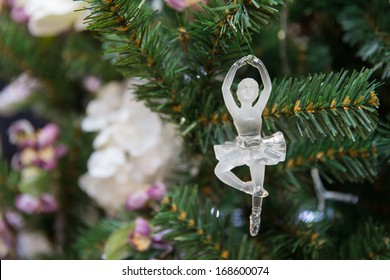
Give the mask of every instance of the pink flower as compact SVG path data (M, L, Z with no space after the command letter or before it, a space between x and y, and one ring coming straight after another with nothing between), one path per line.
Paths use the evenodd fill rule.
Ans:
M146 219L139 217L137 219L136 217L135 224L134 233L140 234L144 236L150 236L151 232L151 229L149 223Z
M22 228L24 224L23 218L22 217L19 212L15 211L7 211L5 214L5 218L8 224L14 229L18 230Z
M12 8L11 11L10 15L12 19L16 22L21 23L25 23L29 20L29 16L26 13L24 8L22 7L18 7L16 6Z
M165 0L168 6L175 10L180 12L184 10L187 6L187 0Z
M47 170L51 170L55 168L57 164L57 158L55 153L55 149L51 146L48 146L44 148L39 150L38 153L37 159L35 163L37 166L43 169Z
M129 244L135 249L139 251L145 251L149 249L152 243L152 239L150 235L151 233L151 229L149 224L148 221L140 217L137 217L135 221L135 225L134 229L129 235Z
M37 134L37 140L38 144L40 147L44 147L49 145L53 145L56 141L58 139L59 133L60 132L59 128L56 124L52 123L50 123L44 126Z
M28 214L32 214L38 211L40 206L40 202L39 199L31 195L22 193L24 194L22 194L18 195L15 200L15 205L17 209L23 212Z
M172 249L172 245L164 240L163 238L165 234L166 234L171 230L165 230L165 231L155 234L152 238L152 247L156 249L163 250L168 250Z
M35 197L29 194L22 193L17 196L15 200L15 204L17 209L27 214L31 214L43 212L44 213L50 213L54 212L58 210L58 204L54 196L48 193L44 193L39 197Z
M50 213L54 212L58 210L58 204L54 196L48 193L44 193L40 198L40 208L42 212L46 213Z
M67 147L63 145L55 146L55 143L59 136L60 132L59 128L56 124L50 123L37 132L28 120L19 120L11 125L9 129L9 135L11 143L17 144L19 151L12 159L12 165L15 169L20 170L26 167L35 165L36 166L46 170L51 170L56 167L58 159L67 153Z
M90 92L94 93L98 91L101 88L102 84L102 80L95 76L86 76L82 81L82 83L85 89Z
M23 169L23 164L21 160L20 155L19 153L18 153L14 155L11 160L11 165L13 169L20 171Z
M126 209L131 211L140 209L144 207L145 207L147 201L149 197L148 196L145 192L137 192L132 194L131 194L126 198L125 207Z
M166 195L166 189L165 185L161 184L154 184L156 185L152 185L146 192L150 199L154 200L159 201Z
M198 3L200 2L205 3L208 1L206 0L165 0L168 6L177 11L182 12L183 10L192 6L194 6L195 10L199 8Z
M68 147L64 145L59 145L55 147L55 155L57 159L65 155L68 151Z

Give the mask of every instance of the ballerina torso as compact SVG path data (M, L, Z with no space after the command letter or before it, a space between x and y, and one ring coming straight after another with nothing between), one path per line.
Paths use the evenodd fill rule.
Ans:
M235 116L233 116L234 120L234 123L237 130L239 136L253 136L260 135L261 127L262 123L261 114L254 109L256 108L251 107L249 108L241 108L239 109L239 113Z

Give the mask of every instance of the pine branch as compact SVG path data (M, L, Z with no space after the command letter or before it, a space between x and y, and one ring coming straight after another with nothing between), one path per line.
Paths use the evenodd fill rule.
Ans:
M333 140L347 138L355 141L357 134L365 140L375 129L377 124L377 116L376 109L380 104L374 91L379 84L369 82L372 71L364 69L359 72L353 71L348 78L348 71L326 74L317 74L301 79L293 79L283 80L275 86L263 114L264 118L264 129L271 131L282 130L291 141L299 141L303 136L314 142L328 136Z
M342 259L351 259L355 260L360 259L387 260L390 259L390 234L383 224L384 223L375 222L371 219L370 219L359 227L356 233L349 238L349 240L344 247L342 251Z
M116 220L105 219L95 226L80 234L80 236L74 245L74 249L80 254L80 259L101 259L106 241L111 234L116 230L121 228L124 223Z
M380 158L387 161L388 162L390 162L390 115L388 115L387 118L379 123L378 130L377 142L376 144L378 148L378 154Z
M165 237L168 240L173 240L175 245L182 251L186 259L255 259L257 255L256 245L248 237L247 233L241 233L239 229L231 227L225 232L225 221L217 215L217 210L213 207L210 201L200 202L198 188L194 186L180 186L164 200L160 212L154 217L153 221L154 225L160 226L165 230L171 230Z
M313 165L318 165L322 177L326 179L329 183L333 183L337 181L342 183L347 182L361 182L365 180L373 181L377 173L377 149L373 144L373 137L366 140L362 140L355 142L349 140L337 141L331 141L327 139L318 142L314 145L304 141L296 143L290 143L288 150L287 159L285 163L278 166L278 171L289 171L298 172L303 170L307 172Z
M267 245L269 258L278 259L324 259L332 250L332 242L327 232L329 229L330 225L329 221L322 221L318 223L307 223L309 224L301 223L280 225L273 230L269 231L265 234L263 242Z
M345 32L344 40L351 45L359 48L357 55L374 66L374 69L381 71L383 80L390 77L390 22L389 14L390 10L390 7L386 1L371 1L370 3L366 2L358 7L356 4L348 6L343 10L339 18L341 24Z
M68 33L66 42L64 42L64 49L62 53L63 62L67 73L67 77L69 80L82 79L86 77L86 75L98 77L104 81L121 80L121 75L115 69L108 57L103 55L103 51L98 40L92 37L90 33L84 32L79 32L77 33Z
M87 0L90 6L91 14L86 18L86 22L90 30L100 31L100 33L117 34L122 37L125 37L140 28L149 24L153 14L151 10L146 7L145 0L140 1L126 0Z
M232 36L244 37L244 40L248 42L251 41L251 33L255 32L257 33L270 26L277 14L279 8L287 1L279 0L231 0L225 4L226 1L220 0L210 0L207 5L202 5L205 12L205 27L212 29L214 33L218 33L221 36L233 37Z

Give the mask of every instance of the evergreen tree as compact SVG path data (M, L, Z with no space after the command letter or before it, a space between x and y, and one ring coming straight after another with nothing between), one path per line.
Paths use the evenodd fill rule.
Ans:
M79 33L69 31L60 36L32 37L25 26L10 19L10 5L4 6L0 16L0 77L9 82L23 71L42 81L35 94L22 107L33 108L35 114L59 125L62 131L61 142L69 148L53 172L42 173L43 179L29 187L29 195L36 185L55 185L54 193L58 199L58 212L41 215L23 215L28 227L43 229L56 249L50 258L115 259L183 259L390 259L389 186L390 126L388 88L388 80L390 73L389 20L390 4L384 0L360 1L211 0L194 3L190 1L176 1L88 0L87 32ZM166 181L168 192L160 204L149 203L149 208L121 210L113 215L105 213L79 189L79 178L86 170L88 157L92 150L91 134L81 132L81 119L85 114L86 101L92 97L82 82L89 76L98 76L103 83L123 79L140 79L133 92L136 98L142 101L166 123L174 124L182 140L181 162L187 165L183 168L176 168ZM260 234L254 238L249 235L248 226L251 203L250 196L226 186L216 178L213 171L216 164L213 146L233 139L237 133L223 101L221 87L224 76L235 61L248 54L254 54L264 62L273 80L273 89L263 114L262 132L265 136L282 130L287 142L286 161L265 169L265 186L271 195L264 199ZM8 160L2 159L0 167L1 214L12 236L17 236L17 229L10 224L5 214L15 207L15 199L22 190L23 171L13 170ZM319 184L327 190L349 195L350 204L328 199L318 192ZM250 76L260 80L252 68L239 71L234 86L239 79ZM248 179L249 173L245 166L234 170L242 178ZM9 247L8 258L21 257Z

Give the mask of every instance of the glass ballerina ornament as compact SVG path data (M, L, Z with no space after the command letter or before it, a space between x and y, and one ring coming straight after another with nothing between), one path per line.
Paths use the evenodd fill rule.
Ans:
M286 146L283 134L279 132L267 137L261 137L262 114L271 93L272 85L268 72L261 60L253 55L249 55L242 58L233 64L226 76L222 86L222 91L225 104L234 121L235 126L238 134L234 141L214 146L216 157L219 162L215 168L215 174L224 183L236 189L252 195L252 212L250 216L250 234L255 237L258 233L260 228L262 201L264 197L268 196L268 192L264 188L265 165L273 165L285 160L286 150ZM231 91L231 86L237 70L246 64L250 64L259 70L264 87L259 97L259 87L256 81L251 78L245 78L238 84L237 95L240 105L236 104ZM248 165L252 180L245 182L238 178L232 171L233 167ZM257 102L253 104L257 98Z

